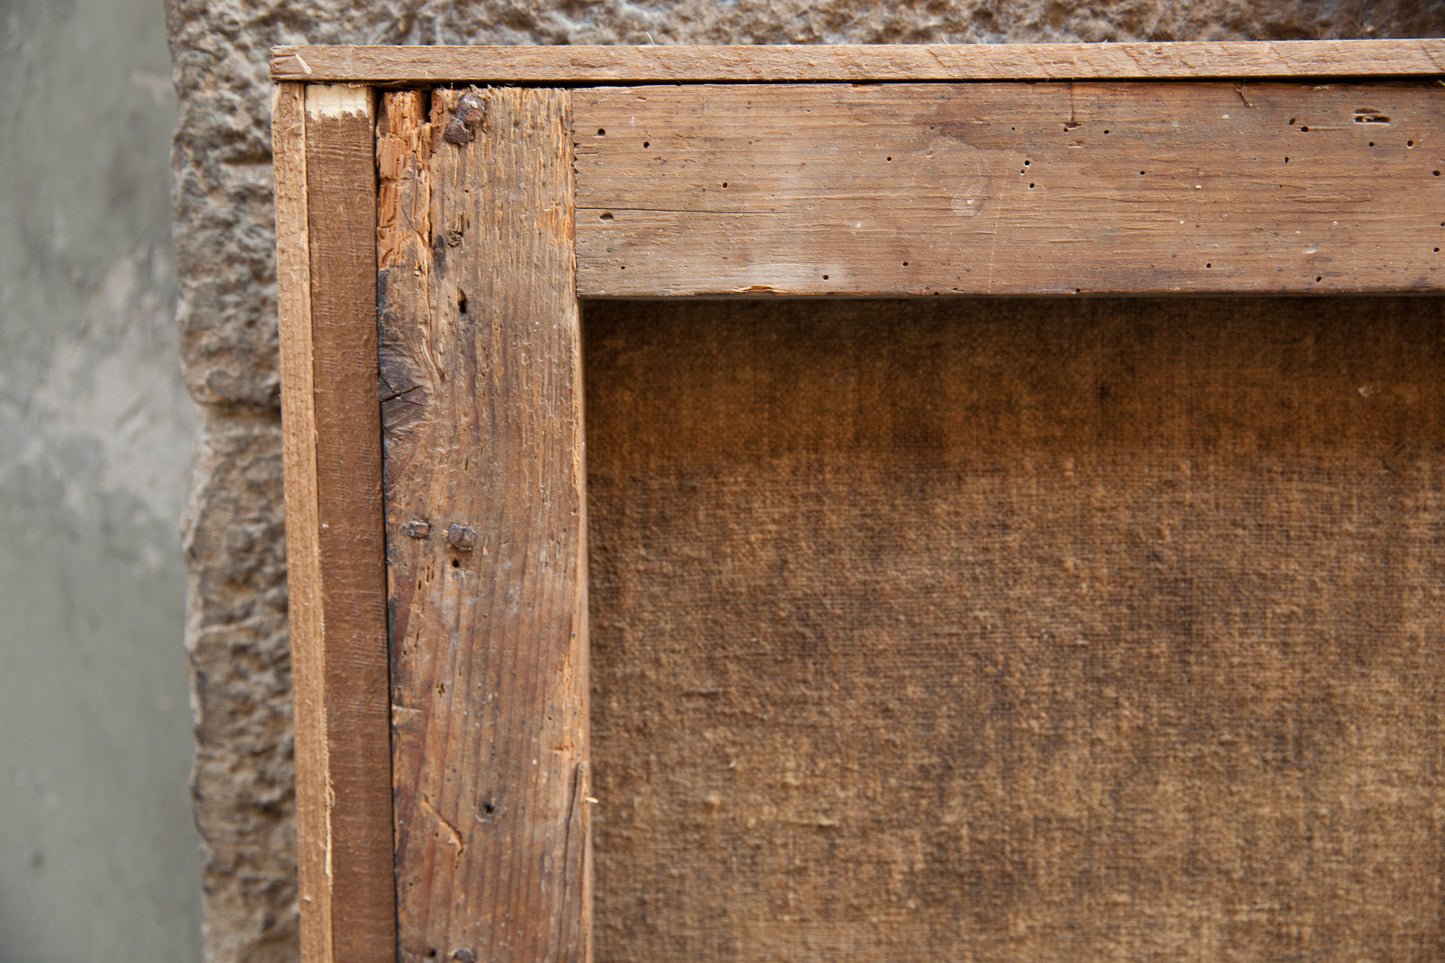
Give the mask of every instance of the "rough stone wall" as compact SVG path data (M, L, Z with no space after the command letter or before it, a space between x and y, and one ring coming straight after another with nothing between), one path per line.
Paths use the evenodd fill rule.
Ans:
M175 239L180 286L179 319L187 384L201 411L200 440L186 542L191 577L188 634L196 710L197 760L193 779L198 819L205 842L206 949L211 963L289 961L297 956L290 710L284 562L267 66L269 46L285 43L871 43L1280 39L1437 36L1445 29L1445 4L1424 0L1203 0L1181 5L1160 0L902 0L886 4L862 0L650 0L488 0L458 3L439 0L271 0L267 2L166 0L180 118L173 151Z

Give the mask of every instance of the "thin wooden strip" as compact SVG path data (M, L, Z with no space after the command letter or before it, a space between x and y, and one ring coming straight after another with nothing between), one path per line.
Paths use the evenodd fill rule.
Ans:
M630 297L734 294L877 295L1299 291L1304 292L1438 291L1445 278L1445 89L1435 84L1302 85L1150 82L1064 84L724 86L597 88L576 91L578 288L583 296Z
M446 83L544 83L548 84L904 81L1269 78L1428 75L1445 74L1445 39L1356 40L1086 44L852 45L767 46L480 46L476 47L386 46L279 46L272 49L272 79L317 82L346 81L388 85Z
M278 254L277 264L283 442L285 480L288 592L294 713L298 851L302 956L307 961L331 960L332 892L326 872L326 781L327 749L323 667L324 637L320 588L322 583L315 451L316 419L313 390L310 273L307 216L304 84L284 83L273 87L272 114Z
M395 899L391 868L391 817L384 548L382 523L380 426L377 384L375 229L376 222L372 92L364 87L311 87L306 88L305 165L307 190L316 525L321 634L302 655L319 697L325 758L322 771L304 774L313 787L305 804L320 807L323 816L309 815L303 824L312 832L321 823L325 860L320 885L330 890L326 916L317 923L326 927L324 960L351 963L392 961L395 957ZM314 851L315 839L302 844Z
M379 235L387 527L391 590L396 864L400 959L578 961L589 959L586 588L579 316L574 275L570 95L562 89L435 90L429 117L424 94L400 92L386 96L378 144L381 196Z

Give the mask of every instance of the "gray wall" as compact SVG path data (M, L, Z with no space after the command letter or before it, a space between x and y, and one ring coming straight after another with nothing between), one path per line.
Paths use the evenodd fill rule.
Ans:
M192 749L184 651L184 579L179 532L195 418L179 374L174 323L175 275L170 245L167 151L176 111L159 0L0 0L0 366L0 802L0 961L23 963L101 958L162 963L200 958L199 858L187 781Z

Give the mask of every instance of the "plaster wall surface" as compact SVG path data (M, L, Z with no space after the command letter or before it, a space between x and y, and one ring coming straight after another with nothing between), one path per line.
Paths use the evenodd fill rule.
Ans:
M0 797L0 961L24 963L89 959L182 963L200 958L199 859L187 783L192 752L183 646L184 578L178 524L182 515L195 419L175 357L175 272L170 240L166 149L175 114L161 7L149 0L4 0L0 5L0 389Z
M1439 36L1445 28L1445 4L1426 0L1199 0L1185 5L1156 0L904 0L889 4L858 0L468 0L166 0L180 118L173 153L180 329L187 384L202 413L188 542L190 597L188 628L197 710L197 815L205 842L206 954L212 962L294 960L297 952L289 673L286 623L267 67L269 47L289 43L422 44L976 42L1279 39Z

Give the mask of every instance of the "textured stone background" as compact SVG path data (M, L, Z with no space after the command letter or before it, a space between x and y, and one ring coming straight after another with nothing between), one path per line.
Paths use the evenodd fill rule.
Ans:
M599 0L444 2L437 0L274 0L167 0L167 13L180 115L173 156L180 331L187 384L201 411L202 423L187 544L191 594L188 628L198 718L195 793L205 848L206 949L212 962L292 960L296 954L291 748L286 624L267 79L267 49L277 43L743 43L1095 41L1439 36L1445 27L1445 4L1418 0L1293 2L1277 0L1203 0L1183 5L1156 0L907 0L884 5L858 0L684 0L678 3Z

